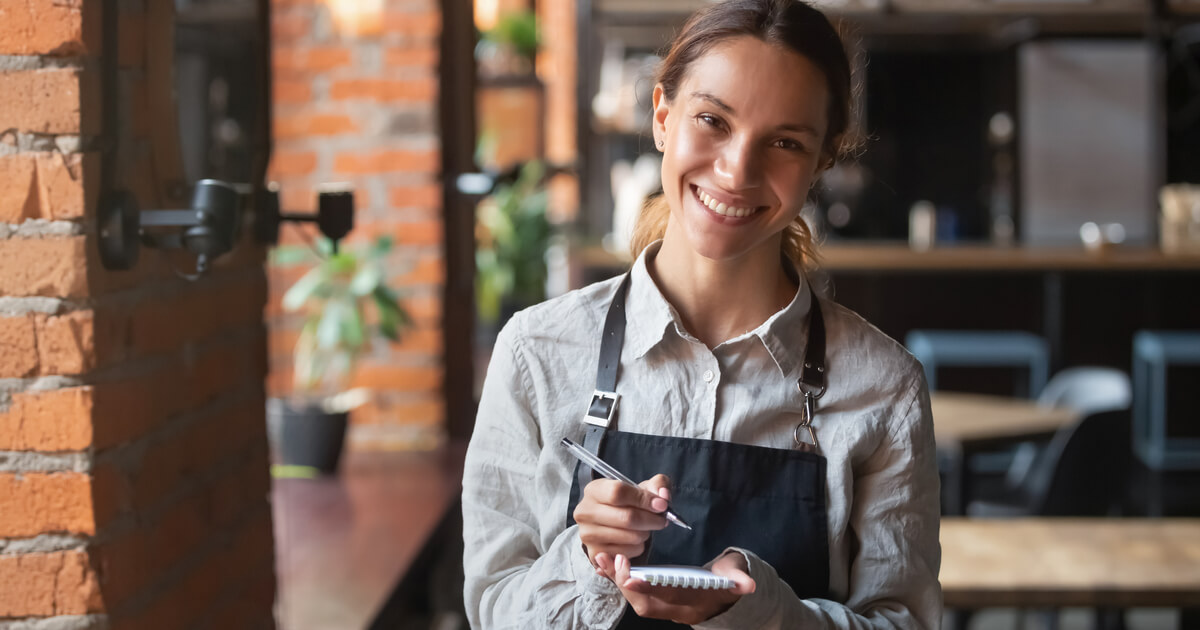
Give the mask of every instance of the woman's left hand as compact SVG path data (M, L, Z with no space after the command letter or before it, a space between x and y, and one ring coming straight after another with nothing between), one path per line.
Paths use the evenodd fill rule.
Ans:
M731 552L720 556L713 564L710 570L714 573L735 580L736 588L724 590L715 590L652 586L647 582L630 577L631 562L623 554L613 557L606 553L596 554L597 572L613 581L639 616L667 620L687 625L698 624L724 612L744 595L754 593L756 582L749 576L745 558L741 553Z

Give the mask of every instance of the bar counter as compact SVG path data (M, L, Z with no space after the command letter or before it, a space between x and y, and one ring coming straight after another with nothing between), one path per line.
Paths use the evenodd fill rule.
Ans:
M916 251L901 243L854 243L828 243L818 249L822 267L831 271L1027 271L1200 271L1200 254L1165 254L1157 248L1126 246L1118 246L1094 252L1078 247L1048 247L1022 246L1004 247L984 245L953 245L939 246L926 251Z

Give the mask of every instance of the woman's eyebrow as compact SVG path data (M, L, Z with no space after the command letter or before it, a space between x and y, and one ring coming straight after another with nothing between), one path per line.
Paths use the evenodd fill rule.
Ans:
M694 99L700 99L709 102L725 113L732 115L736 112L732 107L711 93L700 91L694 91L689 95ZM817 138L821 135L811 126L798 123L785 123L775 127L778 130L810 135Z
M707 101L711 103L724 112L730 114L734 114L734 109L729 105L711 93L700 91L695 91L690 94L693 99L699 99Z

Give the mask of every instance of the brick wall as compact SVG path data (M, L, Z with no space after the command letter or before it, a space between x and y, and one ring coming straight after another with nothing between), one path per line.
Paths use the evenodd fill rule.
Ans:
M372 401L351 415L350 447L359 449L426 448L440 441L444 433L441 291L445 275L437 119L438 39L441 23L437 0L384 0L381 12L356 34L339 30L327 4L312 0L273 0L273 43L275 146L270 176L280 183L284 210L313 211L317 185L327 182L351 182L356 188L356 228L349 240L359 242L389 233L397 244L392 257L391 279L417 323L399 344L380 346L360 364L355 385L374 389ZM278 305L285 290L307 270L302 266L271 268L268 316L271 375L268 390L275 396L290 392L292 348L300 330L297 316L283 313ZM302 246L301 228L286 224L281 231L281 243Z
M128 272L107 272L97 261L95 215L101 167L101 0L0 0L0 630L108 628L273 627L274 577L265 422L266 335L261 316L267 293L263 248L244 241L199 283L177 279L159 251L143 250L141 265ZM158 163L148 137L146 61L157 54L145 36L171 26L147 23L148 2L121 1L120 131L115 162L118 183L134 191L143 207L160 207ZM176 257L168 262L185 268L192 261Z

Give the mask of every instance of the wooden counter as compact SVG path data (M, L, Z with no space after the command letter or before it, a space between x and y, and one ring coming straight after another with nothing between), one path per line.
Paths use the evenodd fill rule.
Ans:
M1141 247L1119 247L1101 252L1090 252L1080 247L998 247L983 245L949 245L922 252L913 250L903 244L860 244L836 243L826 245L819 250L822 268L831 271L885 271L889 272L922 271L1107 271L1115 270L1200 271L1200 255L1166 255L1157 249Z
M1200 606L1200 519L977 519L943 518L941 525L942 562L940 576L947 608L975 609L997 606L1036 607L1100 606L1118 608L1152 606L1183 607Z

